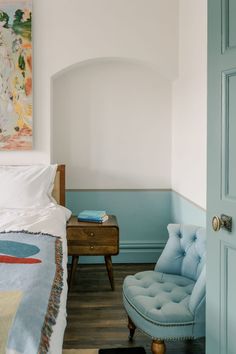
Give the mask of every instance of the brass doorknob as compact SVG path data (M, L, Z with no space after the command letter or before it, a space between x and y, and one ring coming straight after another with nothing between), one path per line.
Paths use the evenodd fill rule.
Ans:
M223 225L222 221L218 216L214 216L212 220L212 224L213 230L217 232L217 231L221 230L220 229Z
M214 216L212 220L212 224L213 230L217 232L218 231L222 228L226 228L230 233L232 229L232 217L225 215L222 214L220 217L216 216Z

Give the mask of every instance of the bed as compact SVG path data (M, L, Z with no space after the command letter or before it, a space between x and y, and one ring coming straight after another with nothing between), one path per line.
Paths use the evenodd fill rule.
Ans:
M66 323L67 271L66 223L71 215L70 211L64 207L65 203L65 166L48 165L50 166L36 165L32 166L0 166L0 300L0 354L32 354L41 353L60 354L62 350L63 338Z

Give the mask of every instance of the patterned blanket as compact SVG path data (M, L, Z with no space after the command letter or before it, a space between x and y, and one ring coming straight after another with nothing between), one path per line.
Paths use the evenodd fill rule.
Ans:
M60 297L63 285L62 250L62 243L59 238L47 234L37 233L23 232L12 232L0 233L0 329L0 354L10 353L39 354L49 353L50 339L59 309L60 303Z

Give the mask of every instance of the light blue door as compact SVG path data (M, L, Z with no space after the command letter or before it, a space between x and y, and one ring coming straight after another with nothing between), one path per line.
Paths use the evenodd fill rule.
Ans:
M208 203L207 208L208 212L207 241L207 324L206 342L207 354L236 354L236 0L208 0L208 180L207 197ZM222 213L232 217L232 232L227 231L223 226L219 231L213 231L212 220L214 216L220 217ZM215 218L215 227L220 227L219 219Z

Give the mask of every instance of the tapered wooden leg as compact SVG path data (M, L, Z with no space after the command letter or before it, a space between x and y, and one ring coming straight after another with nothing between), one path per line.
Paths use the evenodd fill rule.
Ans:
M76 271L78 262L79 256L72 256L72 262L71 269L68 282L68 287L69 291L70 291L72 284L74 281Z
M109 279L112 290L114 290L114 282L113 275L112 260L110 255L106 255L105 257L104 255L106 266L106 267Z
M165 354L166 350L165 342L161 340L153 340L151 347L151 350L153 354Z
M135 331L136 327L128 315L128 328L130 333L129 336L129 341L132 341Z

